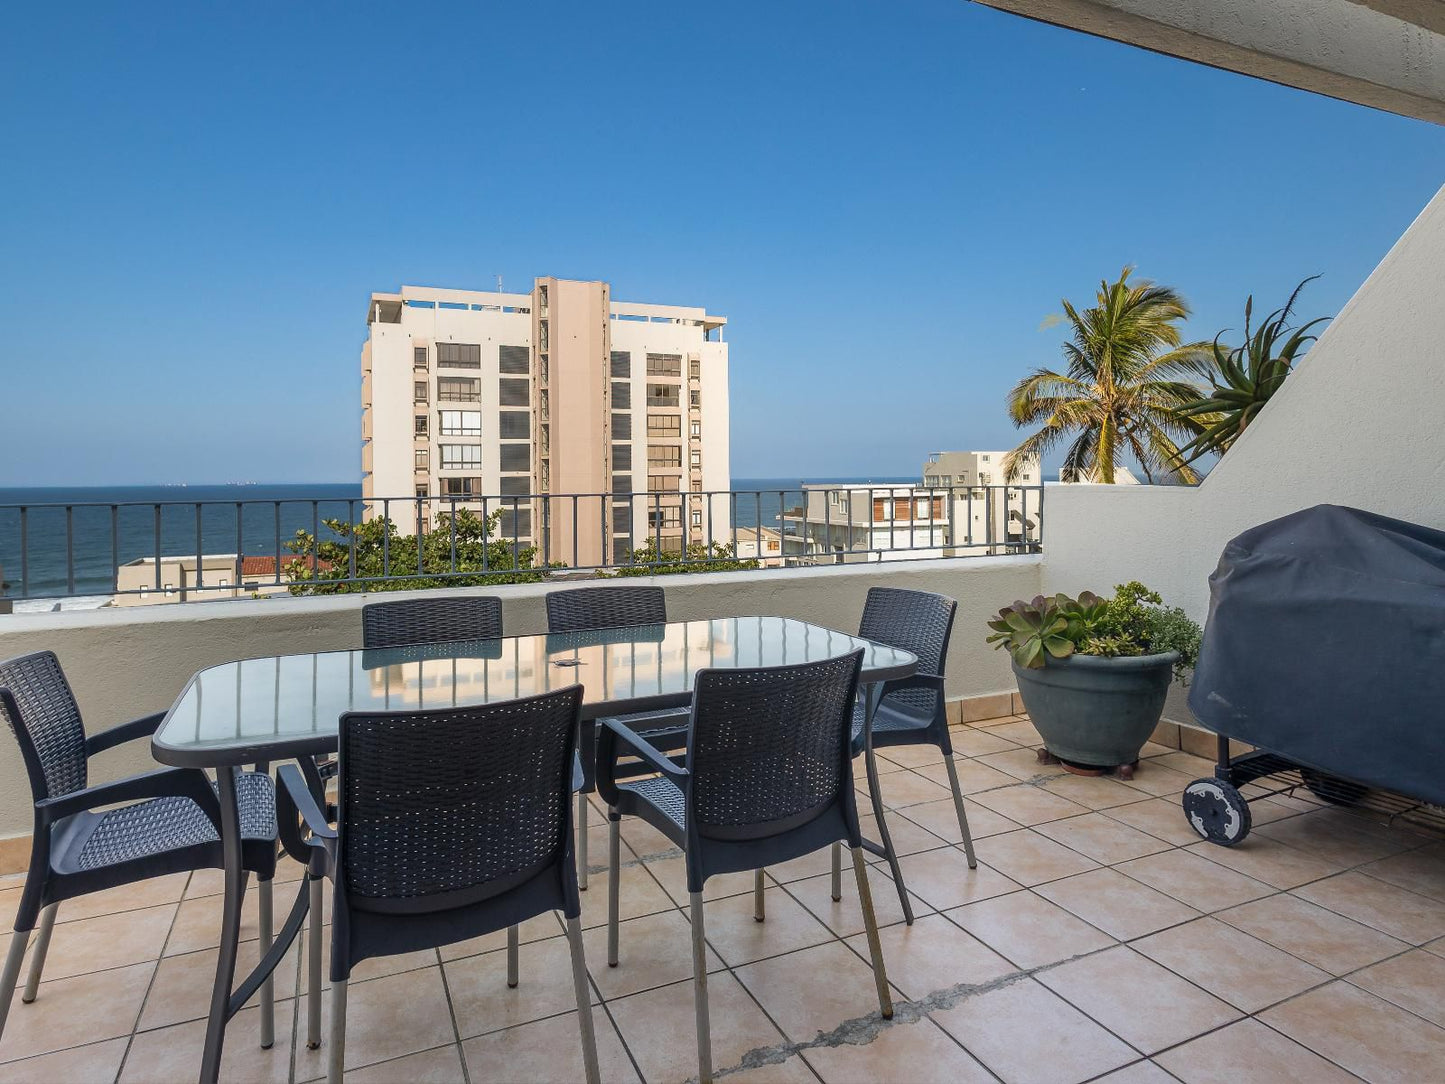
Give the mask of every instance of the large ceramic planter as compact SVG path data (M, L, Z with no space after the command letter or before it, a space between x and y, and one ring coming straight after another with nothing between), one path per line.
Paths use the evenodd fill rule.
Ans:
M1178 653L1171 652L1144 656L1110 658L1076 655L1061 660L1046 656L1046 666L1035 670L1013 665L1022 700L1049 753L1063 761L1087 767L1107 768L1132 764L1160 720Z

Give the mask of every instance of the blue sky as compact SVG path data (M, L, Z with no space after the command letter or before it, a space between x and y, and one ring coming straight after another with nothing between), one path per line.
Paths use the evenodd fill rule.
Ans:
M1239 322L1246 293L1273 308L1304 275L1324 274L1305 294L1304 315L1336 312L1445 178L1445 130L1016 19L961 0L856 3L574 4L469 4L448 8L342 5L21 6L8 14L0 54L0 387L0 485L353 480L359 476L359 352L368 292L410 284L490 288L497 273L518 289L540 274L609 280L618 299L702 305L731 319L734 476L907 475L933 449L1010 446L1018 438L1002 412L1006 390L1031 366L1056 363L1062 331L1040 323L1126 264L1184 291L1200 338Z

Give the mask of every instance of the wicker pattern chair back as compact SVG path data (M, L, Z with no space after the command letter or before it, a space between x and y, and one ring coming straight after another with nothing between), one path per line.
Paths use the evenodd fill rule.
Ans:
M548 633L562 633L593 629L616 628L666 623L665 593L662 587L644 585L635 586L580 588L551 592L546 597Z
M932 593L893 588L873 587L868 592L859 629L860 637L912 652L917 657L919 674L943 676L948 643L956 610L956 602L948 597ZM910 689L889 694L889 703L928 716L934 715L939 708L937 692L925 689Z
M363 643L366 648L391 648L411 645L498 638L503 635L501 599L489 596L459 596L455 597L399 599L369 604L362 608Z
M341 719L338 823L339 877L347 892L349 906L361 910L415 914L452 908L491 898L528 880L567 854L573 752L582 691L578 685L536 697L472 707L413 713L347 713Z
M84 725L74 696L54 652L43 651L0 662L0 714L10 726L21 748L35 801L62 796L86 788L88 780Z
M731 839L762 838L796 826L835 802L851 778L851 715L862 658L862 650L846 656L805 665L737 670L705 670L697 676L688 763L692 773L688 817L700 836Z

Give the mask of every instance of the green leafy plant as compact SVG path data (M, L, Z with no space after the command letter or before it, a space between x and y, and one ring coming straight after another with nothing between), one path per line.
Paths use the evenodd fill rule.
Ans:
M1270 314L1257 330L1251 330L1252 295L1247 299L1245 310L1244 344L1226 352L1216 335L1212 349L1215 371L1210 375L1212 390L1199 401L1179 407L1176 412L1182 418L1204 423L1205 430L1180 450L1177 463L1181 468L1209 453L1225 453L1287 379L1302 349L1318 337L1309 330L1330 318L1321 316L1297 328L1289 327L1293 308L1303 288L1318 275L1309 277L1296 286L1285 307Z
M1160 595L1136 581L1117 586L1113 598L1105 599L1087 590L1075 598L1067 595L1039 596L1029 602L1015 601L987 623L992 632L985 641L1008 651L1020 666L1035 669L1045 666L1048 655L1061 660L1075 653L1100 657L1121 657L1176 651L1175 677L1183 682L1197 660L1202 630L1179 608L1165 606Z
M749 570L760 568L762 564L756 559L736 557L730 544L716 543L688 543L682 553L664 549L659 551L655 538L648 538L644 547L633 551L632 556L634 564L617 567L610 572L598 574L622 577L630 577L702 572Z

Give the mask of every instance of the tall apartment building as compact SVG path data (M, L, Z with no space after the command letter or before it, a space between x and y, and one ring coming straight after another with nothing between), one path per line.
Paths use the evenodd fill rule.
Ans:
M543 558L578 566L624 562L652 538L665 553L727 533L729 470L728 348L721 335L727 320L699 308L614 302L607 283L539 277L528 294L403 287L399 293L373 293L368 311L368 338L362 349L362 473L368 515L388 514L405 534L453 504L501 514L500 535L536 546Z

